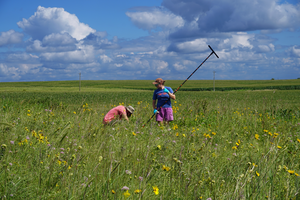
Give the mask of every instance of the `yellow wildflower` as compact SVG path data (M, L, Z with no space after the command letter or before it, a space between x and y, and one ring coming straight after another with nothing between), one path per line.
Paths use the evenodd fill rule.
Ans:
M137 135L133 132L131 133L135 136Z
M256 171L256 175L259 176L261 175Z
M125 193L122 194L126 197L124 198L128 198L130 195L130 194L127 189Z
M258 140L259 140L259 135L257 134L255 134L255 139Z
M167 171L171 170L169 169L171 168L164 165L163 166L163 170Z
M157 145L157 149L161 150L161 145Z
M277 148L281 149L282 147L281 146L277 146Z
M115 194L115 191L113 190L111 190L112 194Z
M143 191L139 189L138 189L134 191L136 193L134 194L138 194Z
M159 190L157 186L153 186L153 193L154 191L155 195L158 195L159 194Z
M37 136L37 134L33 129L32 134L32 136L35 137Z

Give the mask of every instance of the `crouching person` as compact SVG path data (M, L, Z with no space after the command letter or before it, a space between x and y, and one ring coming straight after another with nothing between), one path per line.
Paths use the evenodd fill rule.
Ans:
M124 106L120 105L120 106L115 107L110 110L105 116L103 120L103 124L106 125L113 125L117 123L121 122L122 119L124 119L128 121L129 123L129 118L133 113L135 109L131 106Z

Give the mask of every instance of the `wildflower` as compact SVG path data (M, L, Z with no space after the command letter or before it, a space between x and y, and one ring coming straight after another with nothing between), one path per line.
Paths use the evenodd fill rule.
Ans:
M82 146L78 146L78 149L81 150L82 148Z
M270 132L267 133L271 136L274 135Z
M216 135L216 133L214 132L211 133L214 135Z
M153 193L154 191L155 195L158 195L159 194L159 190L157 186L153 186Z
M186 135L184 134L181 136L186 137Z
M3 149L7 147L7 145L3 144L1 146Z
M137 135L133 132L131 133L135 136Z
M300 139L298 139L297 140L300 144Z
M257 134L255 134L255 139L258 140L259 140L259 135Z
M129 175L131 174L131 171L127 170L124 172Z
M76 114L75 110L73 113Z
M125 186L120 190L128 190L130 189L126 186Z
M298 173L295 173L296 176L300 176Z
M161 150L161 145L157 145L157 149Z
M232 149L235 150L238 148L235 146L233 146Z
M288 173L293 174L296 172L293 170L288 170Z
M10 141L11 144L14 144L14 141Z
M111 190L112 194L115 194L115 191L113 190Z
M175 124L172 129L174 130L178 129L178 125L176 124Z
M124 198L128 198L130 195L130 194L127 189L125 193L122 194L126 197Z
M256 171L256 175L259 176L261 175Z
M59 159L58 162L59 165L62 163Z
M139 180L142 181L143 179L143 177L139 176Z
M163 170L165 171L169 171L170 169L171 168L164 165L163 166Z
M283 148L281 146L277 146L278 150L279 149Z
M143 191L139 189L138 189L134 191L136 193L134 194L138 194Z
M37 133L33 130L32 132L32 136L35 137L37 136ZM25 129L27 129L28 130L26 126Z
M101 155L99 158L99 162L100 162L104 159L103 158Z
M68 169L70 170L72 166L69 166Z
M177 138L179 135L178 131L176 134Z

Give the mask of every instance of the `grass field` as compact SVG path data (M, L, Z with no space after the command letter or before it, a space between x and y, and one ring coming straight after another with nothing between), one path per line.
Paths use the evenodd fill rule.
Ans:
M215 80L215 90L249 90L272 89L300 89L300 79L292 79L288 80L223 80ZM0 83L0 91L10 90L14 90L21 91L19 90L30 91L35 90L58 91L58 90L65 91L63 90L79 91L79 81L58 81L52 82L8 82ZM88 81L84 80L86 81L81 81L81 91L94 91L100 89L134 89L149 90L153 90L152 80L129 80L95 81ZM213 80L188 80L180 90L213 90L214 85ZM173 88L173 90L177 89L183 82L182 80L169 80L165 84Z
M210 199L300 199L300 157L299 153L300 141L300 105L299 101L300 90L236 90L223 92L219 91L177 91L176 101L172 101L175 120L168 126L158 126L154 119L142 127L153 114L151 103L154 87L145 81L111 81L101 84L91 81L82 82L81 92L78 92L78 82L60 82L10 83L0 83L0 139L1 143L0 158L0 195L2 199ZM102 122L103 117L110 108L120 105L133 105L136 110L129 123L124 122L113 127L103 127ZM190 81L183 86L194 88L200 83L205 87L204 82ZM182 81L168 81L175 90ZM287 85L296 85L296 80L291 80ZM281 81L266 82L264 84L278 83ZM228 82L227 87L233 87L233 83ZM264 83L256 83L258 88ZM153 90L140 90L146 87Z

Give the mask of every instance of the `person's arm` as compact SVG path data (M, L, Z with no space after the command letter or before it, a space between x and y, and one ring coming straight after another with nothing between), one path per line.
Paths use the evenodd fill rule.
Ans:
M152 105L154 110L155 108L156 110L156 100L153 100Z
M170 93L168 93L171 99L175 100L176 98L175 94L168 92Z
M123 118L129 122L129 120L127 116L126 112L124 112L126 113L122 112L122 118Z
M164 91L165 92L167 92L171 99L175 100L176 98L175 94L171 93L165 86Z

